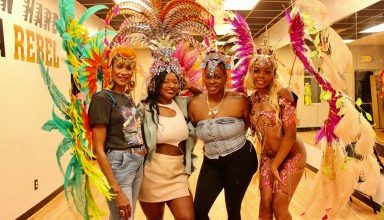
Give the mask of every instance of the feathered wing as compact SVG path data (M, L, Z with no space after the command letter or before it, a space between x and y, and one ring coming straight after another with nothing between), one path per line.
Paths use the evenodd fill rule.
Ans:
M180 41L177 45L175 51L172 56L176 58L180 64L180 65L183 69L185 78L195 85L202 85L202 81L201 68L200 68L202 60L200 53L198 49L190 48L190 43L187 41ZM192 95L190 94L184 94L187 95Z
M342 39L334 29L329 27L322 29L321 34L324 42L324 46L328 48L333 52L329 54L327 53L320 53L320 57L323 61L322 66L321 64L322 71L325 76L332 84L334 88L338 91L346 91L347 87L345 79L346 75L354 74L353 65L353 60L352 53Z
M55 105L63 115L63 119L52 110L52 119L47 122L43 125L42 129L49 131L56 129L63 134L64 138L57 148L56 155L60 170L64 173L64 190L68 205L72 201L78 211L84 219L89 219L92 217L96 219L100 219L104 213L97 206L91 193L90 187L92 186L98 190L109 199L111 199L111 195L109 191L110 187L104 175L93 163L94 156L91 149L92 143L91 132L89 126L87 110L87 106L90 96L96 92L108 79L106 72L106 64L103 58L104 53L103 34L97 34L92 37L88 37L88 29L82 24L86 19L98 10L105 9L105 6L96 6L89 8L78 21L74 17L75 15L74 0L59 0L59 6L60 18L55 22L63 41L62 45L67 55L65 62L71 75L72 83L72 90L70 96L70 102L68 102L57 88L51 79L47 70L40 56L39 61L41 71L44 81L47 86ZM72 156L65 171L61 162L61 157L69 151Z
M360 186L365 189L369 186L375 190L366 190L367 193L375 193L377 186L377 181L379 173L378 165L372 158L373 147L375 136L374 132L368 121L361 115L364 111L360 108L361 112L358 112L354 106L356 103L343 93L343 85L341 82L340 72L350 73L350 64L351 60L349 56L350 52L345 52L345 47L336 46L330 47L332 55L322 54L321 51L311 51L304 41L304 39L310 39L317 50L319 47L319 32L312 26L313 22L308 22L308 16L305 24L299 9L294 7L292 15L287 12L286 16L290 25L289 32L292 49L307 70L314 75L323 91L321 95L322 100L327 101L329 105L329 114L324 126L317 134L316 141L321 145L324 152L321 167L317 175L314 190L315 194L311 197L305 212L305 216L311 218L326 218L332 216L336 216L348 203L350 196L358 185L359 174L361 171L361 166L364 166L368 178L366 184ZM343 153L347 144L351 144L352 142L356 142L355 150L362 158L361 160L349 157ZM312 58L320 58L325 62L325 70L330 71L325 74L320 73L312 62ZM328 37L330 45L336 45L330 39L339 39L334 36L335 32L331 31ZM324 198L319 198L319 193L322 195L335 195L335 196ZM339 54L348 54L347 58L341 60ZM308 33L317 35L313 40ZM335 49L343 51L336 52Z
M238 60L232 71L232 88L236 91L240 92L244 91L243 82L245 76L248 70L251 63L253 52L254 54L255 47L251 33L248 25L245 20L240 14L236 14L236 16L230 21L233 28L232 38L228 41L236 45L230 49L236 52L233 58Z

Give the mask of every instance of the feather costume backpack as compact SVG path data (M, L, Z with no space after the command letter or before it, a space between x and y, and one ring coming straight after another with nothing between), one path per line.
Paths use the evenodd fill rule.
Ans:
M337 216L347 205L351 195L357 187L368 195L375 195L381 169L373 155L373 148L376 136L368 120L372 120L372 116L361 108L361 100L354 101L344 93L346 85L343 79L343 74L353 74L353 65L352 54L340 37L332 28L321 25L321 15L323 10L317 10L313 8L325 8L320 1L314 1L310 4L300 0L295 3L291 13L286 12L286 17L290 26L289 31L292 49L305 68L315 77L323 91L320 98L329 103L329 113L324 125L316 135L316 141L324 152L321 166L316 178L313 194L306 204L308 204L303 215L308 218L321 218L325 219ZM354 146L354 152L360 156L353 158L346 153L348 146ZM322 72L312 63L313 58L320 60ZM314 22L311 18L311 13L319 19L320 25L314 26ZM305 42L311 42L316 50L311 51ZM364 173L364 179L359 175ZM363 182L358 185L358 181Z

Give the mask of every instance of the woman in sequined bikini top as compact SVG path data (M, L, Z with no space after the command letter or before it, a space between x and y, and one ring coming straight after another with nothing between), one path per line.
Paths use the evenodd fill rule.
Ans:
M259 48L252 62L248 72L245 77L244 82L246 88L255 91L250 97L252 105L250 116L252 131L257 138L261 146L260 184L259 185L261 198L259 212L260 219L291 219L289 211L289 205L293 194L301 178L306 162L306 153L303 143L296 137L296 127L297 123L296 114L296 100L290 90L283 88L279 82L276 70L277 64L273 52L269 47Z

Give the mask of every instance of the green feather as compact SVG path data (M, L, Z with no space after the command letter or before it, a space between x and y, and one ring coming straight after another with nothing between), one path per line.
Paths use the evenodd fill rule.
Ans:
M55 104L64 115L67 115L69 103L65 98L63 94L62 94L54 83L51 79L48 72L48 68L45 68L43 59L42 59L40 51L38 54L38 60L40 67L40 71L44 81L49 91L50 95L53 100Z
M90 219L87 208L87 203L86 196L84 191L85 181L85 177L83 172L81 168L81 164L79 163L78 159L75 154L71 159L66 171L64 183L64 189L68 204L69 204L69 192L71 196L74 204L79 213L81 213L83 218L87 220Z
M58 19L55 21L56 27L60 35L61 37L62 35L65 31L65 21L61 18L59 19Z
M65 152L67 152L74 143L72 139L67 137L65 137L62 141L58 147L56 151L56 158L60 169L62 173L64 173L61 162L60 160L62 156L63 156Z
M47 131L51 131L55 129L58 129L58 127L56 123L54 122L56 121L50 120L46 122L45 122L41 129Z
M69 129L70 130L72 130L72 126L73 126L71 122L66 120L62 119L58 116L57 115L53 109L52 111L52 119L56 125L59 132L63 134L66 137L70 137Z
M93 6L87 9L85 13L79 18L79 24L84 24L82 23L86 21L84 20L87 20L90 16L99 11L104 9L108 9L108 7L104 5L96 5L94 6Z

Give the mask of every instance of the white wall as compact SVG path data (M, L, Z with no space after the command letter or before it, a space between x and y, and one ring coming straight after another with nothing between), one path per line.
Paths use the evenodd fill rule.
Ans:
M353 45L348 45L348 46L351 51L353 55L354 66L355 70L368 70L379 71L384 69L384 46L374 45L361 45L357 46ZM362 62L362 56L371 56L372 58L372 62Z
M146 85L147 81L146 83L146 79L149 73L149 68L153 61L153 58L149 49L146 49L142 48L140 49L135 49L137 55L138 73L135 80L136 81L136 85L134 93L135 101L139 101L145 98L147 94L145 83Z
M30 30L32 34L29 38L31 54L36 52L36 34L46 37L56 42L56 55L59 59L59 68L50 67L51 76L61 91L68 97L69 85L69 74L63 61L64 52L61 48L61 41L59 35L46 30L24 20L23 16L25 2L33 2L26 0L13 0L12 14L0 10L0 17L3 23L6 57L0 57L0 91L1 97L0 120L2 124L0 131L0 171L1 175L0 182L0 219L15 219L24 213L49 195L63 184L63 177L57 166L55 152L58 145L62 139L62 135L57 132L46 132L39 129L50 118L53 104L40 74L39 66L35 63L15 59L15 40L14 25L20 26L24 34L24 51L26 57L27 51L27 42L26 29ZM38 4L54 13L58 14L57 1L47 0L35 0L34 10L36 14ZM92 31L104 28L103 20L93 17L86 23ZM77 14L85 8L76 2ZM39 181L39 190L34 190L34 179ZM51 58L53 58L53 49L51 45Z
M295 57L292 50L290 46L285 46L275 51L277 57L279 61L279 64L277 72L284 80L286 87L288 87L299 96L297 108L297 115L300 122L299 127L321 127L328 114L328 107L327 103L315 103L309 106L304 106L304 68L301 62L297 58L295 62ZM290 77L290 75L292 69L292 73ZM289 84L289 78L291 79Z

